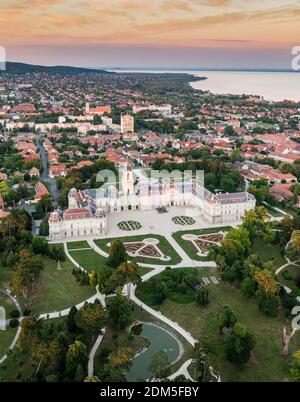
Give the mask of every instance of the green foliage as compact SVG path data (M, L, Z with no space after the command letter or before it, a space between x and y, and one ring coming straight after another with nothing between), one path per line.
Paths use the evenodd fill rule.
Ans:
M296 382L300 382L300 349L293 354L291 366L290 373L291 381Z
M151 359L151 362L149 366L149 370L151 371L154 378L164 379L165 378L169 375L170 369L169 371L169 366L170 364L166 352L162 350L160 350L154 354L153 355Z
M127 261L127 253L124 244L119 240L113 240L109 250L108 265L109 265L116 268L117 267L122 263Z
M256 343L255 337L249 332L247 327L237 322L225 337L224 342L224 350L226 357L230 362L239 364L243 364L247 363L250 357L251 352L254 347Z
M244 280L241 287L241 291L245 297L250 298L254 296L257 288L257 283L253 278L249 277L248 277L244 279Z
M218 319L220 333L222 332L223 328L227 328L228 329L233 327L237 321L237 319L236 315L232 309L229 305L224 305L220 310L217 317Z
M260 287L256 292L256 301L259 308L264 314L271 316L276 316L278 312L279 301L279 297L274 294L266 294Z
M204 306L208 304L209 302L209 291L207 286L203 285L201 285L201 286L197 288L196 293L195 300L197 304Z
M86 345L82 342L76 339L73 343L69 345L66 357L66 373L68 377L70 380L74 380L75 374L76 376L78 366L86 367L88 359L87 349Z
M126 297L119 294L115 295L117 296L112 297L107 300L107 310L109 317L109 319L113 326L119 329L125 329L128 325L132 323L133 319L133 305L131 301Z
M34 254L48 255L49 248L47 240L41 237L34 237L31 241L31 248Z

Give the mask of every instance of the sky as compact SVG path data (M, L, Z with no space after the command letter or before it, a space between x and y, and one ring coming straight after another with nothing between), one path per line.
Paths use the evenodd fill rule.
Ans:
M235 68L291 68L291 48L300 44L300 0L131 0L0 0L0 45L6 49L7 60L49 65L72 65L92 67L128 67Z

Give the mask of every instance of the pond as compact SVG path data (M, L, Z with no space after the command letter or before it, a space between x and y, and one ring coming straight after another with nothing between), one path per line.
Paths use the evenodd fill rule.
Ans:
M136 355L133 359L133 363L129 371L126 376L128 381L133 381L137 379L143 379L145 380L151 377L151 373L148 367L149 367L153 355L160 350L166 351L170 364L176 361L182 356L183 348L179 340L170 332L162 327L149 323L142 323L142 329L140 335L141 336L148 339L150 343L147 348Z

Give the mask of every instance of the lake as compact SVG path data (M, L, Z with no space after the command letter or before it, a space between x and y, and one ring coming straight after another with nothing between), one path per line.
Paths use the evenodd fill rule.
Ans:
M182 351L182 347L177 338L170 332L162 327L150 323L142 322L142 330L140 336L147 338L150 342L149 346L144 350L136 355L133 359L133 363L130 369L126 375L128 381L133 381L137 379L143 379L145 380L151 377L151 373L149 367L153 355L160 350L164 350L168 357L169 362L172 363L178 359L179 359Z
M300 101L300 72L275 72L245 71L216 71L182 70L129 70L113 70L119 72L167 73L186 73L198 76L207 77L207 80L191 82L192 88L209 91L215 94L233 94L242 95L242 94L263 96L266 100L277 101L286 99L296 101Z

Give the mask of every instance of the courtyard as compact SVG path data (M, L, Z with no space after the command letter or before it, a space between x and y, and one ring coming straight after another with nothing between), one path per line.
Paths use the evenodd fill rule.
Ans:
M199 210L193 207L177 207L168 207L166 213L159 213L155 210L143 211L137 210L125 211L118 213L114 213L108 214L108 232L106 237L115 237L124 236L124 224L120 229L119 224L124 222L137 221L142 227L137 227L140 225L134 225L134 235L150 234L153 233L168 236L175 232L185 229L194 230L196 229L215 228L222 226L222 224L212 224L205 220ZM239 225L239 222L234 223Z

